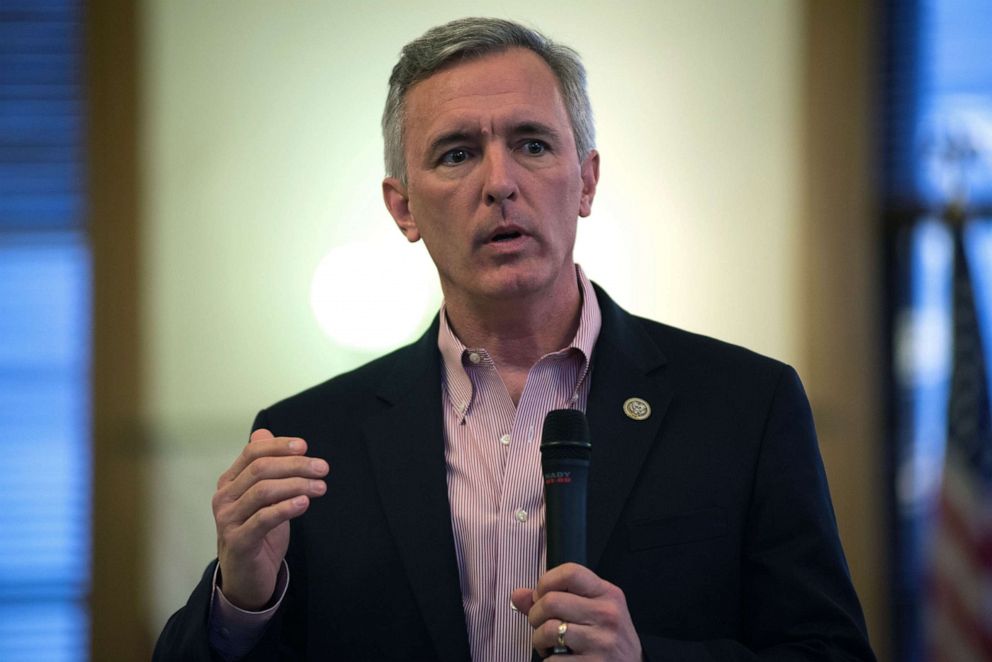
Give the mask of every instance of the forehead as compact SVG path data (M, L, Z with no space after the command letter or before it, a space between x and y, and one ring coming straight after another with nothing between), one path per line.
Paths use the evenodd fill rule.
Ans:
M558 81L548 64L536 53L524 48L514 48L505 51L484 56L446 67L412 87L406 95L406 129L409 147L411 142L446 125L458 123L537 120L548 124L569 126L569 120L560 92Z

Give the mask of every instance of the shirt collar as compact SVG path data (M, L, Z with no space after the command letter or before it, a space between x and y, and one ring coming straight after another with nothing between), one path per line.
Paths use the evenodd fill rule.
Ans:
M443 359L442 380L451 404L464 416L472 400L473 388L471 380L466 369L466 363L472 364L469 357L474 352L488 357L484 348L467 348L455 334L447 320L445 303L441 303L440 324L438 336L438 346ZM568 345L545 356L562 355L572 350L576 350L581 358L580 382L585 379L590 368L592 353L600 331L602 321L600 307L591 283L580 266L576 263L576 274L582 296L579 322L576 334Z

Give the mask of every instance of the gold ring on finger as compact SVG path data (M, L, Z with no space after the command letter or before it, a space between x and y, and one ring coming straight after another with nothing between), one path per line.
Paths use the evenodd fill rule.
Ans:
M557 639L556 644L553 650L553 654L566 654L571 652L565 642L565 636L568 630L568 624L563 621L559 625L557 631Z

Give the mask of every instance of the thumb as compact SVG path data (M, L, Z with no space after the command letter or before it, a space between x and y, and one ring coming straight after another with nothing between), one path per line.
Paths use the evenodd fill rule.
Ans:
M527 615L534 604L533 590L528 588L518 588L511 591L511 602L516 609L522 614Z
M260 428L251 432L250 442L258 441L266 439L271 439L275 437L268 429L264 428Z

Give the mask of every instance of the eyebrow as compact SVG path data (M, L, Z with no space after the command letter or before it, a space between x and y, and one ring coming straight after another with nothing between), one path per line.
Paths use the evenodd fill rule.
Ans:
M431 142L426 152L428 159L432 159L435 154L442 149L448 146L470 141L479 132L472 132L460 129L456 129L441 134Z
M458 128L443 133L431 141L426 152L428 159L433 159L434 155L444 148L449 146L467 142L477 139L480 131L469 129ZM527 120L513 125L509 132L509 136L532 135L546 137L553 141L559 141L561 132L541 122Z
M523 134L526 135L534 135L547 137L555 141L560 140L560 133L555 129L540 122L532 121L527 121L517 125L511 130L510 134L514 136Z

